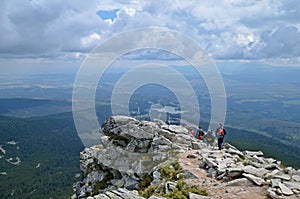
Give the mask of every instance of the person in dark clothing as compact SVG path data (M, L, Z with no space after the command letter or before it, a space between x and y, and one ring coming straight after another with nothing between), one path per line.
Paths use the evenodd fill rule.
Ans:
M199 126L198 129L198 139L201 140L202 140L204 135L204 131L203 131L201 126Z
M224 138L226 134L226 131L222 123L219 123L219 127L217 128L216 133L218 140L218 147L220 151L222 148Z

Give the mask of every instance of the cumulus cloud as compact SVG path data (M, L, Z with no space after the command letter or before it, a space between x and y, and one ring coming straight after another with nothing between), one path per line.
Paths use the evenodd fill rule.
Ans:
M102 28L106 28L107 25L99 19L96 14L97 10L93 3L89 4L83 2L80 4L76 1L64 1L62 2L57 0L51 1L25 1L9 0L0 2L1 16L1 22L0 26L1 30L0 43L0 53L4 54L33 55L41 56L39 55L58 54L67 51L89 51L96 43L95 35L100 33ZM93 39L95 43L90 42Z
M154 1L135 0L127 1L123 0L119 1L106 0L100 1L60 1L56 0L50 1L29 1L5 0L0 2L0 26L1 30L0 41L0 54L5 55L9 54L20 56L34 55L39 56L47 55L54 56L60 56L64 53L87 53L100 42L123 31L142 27L157 26L167 27L181 32L194 39L215 59L253 59L276 58L289 58L294 59L300 56L299 48L300 14L300 5L297 0L286 1L282 0L251 0L247 1L239 0L183 1L176 0ZM99 11L103 13L114 11L113 19L99 16ZM147 55L151 58L159 58L157 52L151 52L143 53L143 56ZM171 58L162 53L162 58L169 59ZM132 58L138 58L135 54Z

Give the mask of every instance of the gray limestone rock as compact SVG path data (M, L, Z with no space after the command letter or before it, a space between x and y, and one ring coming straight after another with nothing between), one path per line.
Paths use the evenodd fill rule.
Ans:
M300 176L298 175L293 175L292 178L294 181L300 182Z
M174 191L175 191L177 184L177 183L170 181L169 181L165 183L165 192L168 193Z
M195 154L189 154L188 153L187 158L196 158L199 157Z
M152 196L148 199L166 199L166 198L159 196L153 196L155 195Z
M230 148L229 149L228 147L227 152L231 154L236 154L240 156L240 157L244 157L244 154L240 151L236 149Z
M200 195L199 194L189 193L189 199L213 199L215 198Z
M279 174L277 174L273 177L275 178L278 178L283 180L288 181L291 179L290 175L286 174L281 174L283 173Z
M215 178L217 175L217 170L213 168L209 168L208 171L208 176L212 178Z
M187 179L197 179L197 176L195 174L188 170L184 170L183 172L178 174L177 177L178 178L180 178L182 176Z
M126 116L112 116L105 121L101 127L100 141L103 147L92 147L84 149L80 154L81 163L80 168L85 174L85 178L74 186L76 198L87 198L92 191L95 183L108 178L107 187L99 192L103 193L89 197L95 199L100 198L109 199L143 199L136 191L128 191L138 189L140 183L143 179L144 175L148 175L153 171L153 179L150 185L156 185L161 188L154 191L162 191L163 187L169 192L176 189L176 182L168 181L161 176L157 169L158 164L170 158L170 154L185 152L189 149L197 149L196 154L193 152L188 155L189 158L199 158L200 161L199 168L207 169L208 175L212 178L227 180L235 179L223 184L227 186L253 186L254 184L259 186L270 184L267 194L269 198L283 198L280 194L287 196L300 194L300 170L296 170L291 167L285 168L286 175L280 167L281 162L271 158L264 158L262 151L240 151L232 145L225 143L226 150L219 151L216 148L208 147L202 142L189 135L188 130L182 126L168 125L161 121L150 122L137 120ZM179 178L182 176L186 179L194 179L198 177L189 170L185 170L175 177ZM190 193L190 198L208 199L208 197ZM162 199L164 197L152 196L151 199Z
M199 149L203 148L201 144L198 142L192 142L192 149L198 150Z
M102 171L92 171L87 175L86 180L86 182L89 183L94 183L98 181L102 181L103 179L106 175L107 174Z
M188 130L184 127L175 125L162 125L161 128L167 130L176 134L184 134L188 135L189 134Z
M283 199L283 197L275 193L273 190L269 189L268 189L266 193L266 194L269 198L276 199Z
M271 185L270 183L271 187L275 188L278 187L279 187L279 183L282 181L279 179L271 179Z
M269 172L269 171L263 168L257 168L250 165L248 165L244 167L243 170L246 173L254 175L258 177L262 177Z
M256 156L263 156L264 155L262 151L246 151L248 150L242 152L247 156L253 156L251 157Z
M215 163L215 159L211 158L205 158L204 160L207 166L211 168L213 167L217 167L218 166L216 162Z
M241 179L236 179L228 182L227 181L226 186L250 186L254 184L246 178L239 178Z
M177 138L176 134L163 129L160 129L158 132L158 134L170 140L171 141L175 141Z
M255 176L251 174L249 174L243 173L245 174L241 174L248 179L256 184L256 185L261 186L265 184L265 181L261 178Z
M287 187L291 189L295 189L300 190L300 183L298 182L283 182L283 184L287 186Z
M282 183L280 181L279 183L279 187L284 195L289 195L287 196L292 195L293 195L293 193L291 189L290 189Z

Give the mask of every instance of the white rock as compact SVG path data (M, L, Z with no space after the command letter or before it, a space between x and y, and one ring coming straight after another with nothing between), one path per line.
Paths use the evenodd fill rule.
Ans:
M283 197L278 195L273 191L270 189L268 189L266 193L267 193L267 196L273 199L283 199Z
M274 176L274 178L278 178L283 180L288 181L290 180L290 176L287 174L278 174Z
M293 175L292 178L294 181L300 182L300 176L298 175Z
M300 190L300 183L298 182L284 182L282 183L288 187L288 188L292 189L296 189Z
M246 165L248 166L245 166L243 170L245 171L243 172L250 174L260 177L262 177L269 172L269 171L263 168L256 168L250 165Z
M262 151L249 151L245 150L247 151L243 151L244 154L248 156L256 156L254 155L259 156L263 156L264 155Z
M278 187L279 187L279 183L282 181L279 179L271 179L271 185L273 188Z
M241 151L230 148L226 150L228 151L227 152L231 154L236 154L242 157L244 157L244 155Z
M189 199L214 199L211 197L209 197L196 194L192 193L189 193Z
M291 189L290 189L282 183L280 181L279 186L279 187L284 195L293 195L293 193Z
M242 175L247 178L251 181L258 185L259 186L264 185L265 181L261 178L255 176L251 174L249 174L243 173Z
M228 182L227 181L226 186L250 186L254 184L246 178L239 178L241 179L236 179Z

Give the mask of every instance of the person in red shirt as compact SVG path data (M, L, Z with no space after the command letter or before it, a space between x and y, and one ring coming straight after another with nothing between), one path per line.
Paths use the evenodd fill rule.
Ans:
M195 133L193 129L191 128L190 127L190 132L193 137L195 136Z
M203 139L204 133L201 126L199 126L198 129L198 139L201 140Z
M223 145L224 138L226 134L226 132L225 128L224 128L222 123L219 123L219 127L217 128L216 133L218 140L218 146L219 150L221 150Z

